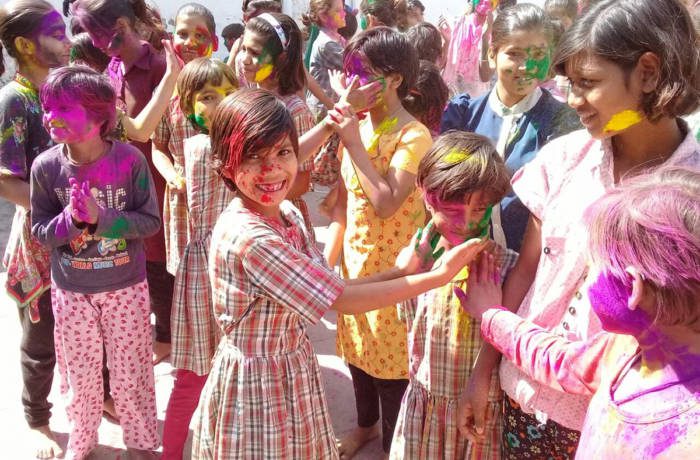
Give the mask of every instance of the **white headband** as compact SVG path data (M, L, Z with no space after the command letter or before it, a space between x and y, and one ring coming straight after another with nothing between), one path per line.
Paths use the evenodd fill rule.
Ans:
M283 28L279 21L275 17L268 13L264 13L256 17L265 21L271 25L275 31L282 45L284 51L286 51L288 46L288 42Z

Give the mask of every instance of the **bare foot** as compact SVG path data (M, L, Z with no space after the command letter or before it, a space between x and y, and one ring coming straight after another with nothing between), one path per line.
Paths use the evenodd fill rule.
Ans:
M35 454L37 458L41 459L62 458L64 454L63 451L56 441L48 425L30 429L32 437L32 442L34 445L36 450Z
M110 397L104 401L103 406L103 411L104 413L110 421L119 424L119 414L116 408L114 400Z
M158 455L156 452L149 450L144 450L131 448L127 448L127 454L126 458L129 460L154 460L158 459Z
M153 356L152 358L154 366L159 363L169 356L171 352L171 343L169 343L154 341L153 344Z
M373 439L377 438L380 434L380 429L378 423L373 426L368 428L360 427L356 427L353 431L338 442L338 448L341 459L346 460L350 459L366 444Z

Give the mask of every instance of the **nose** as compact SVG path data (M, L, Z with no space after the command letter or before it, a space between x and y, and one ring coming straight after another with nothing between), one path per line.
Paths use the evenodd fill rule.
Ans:
M570 83L569 87L569 91L567 99L568 104L571 108L575 109L579 108L585 104L585 98L582 90L575 85Z

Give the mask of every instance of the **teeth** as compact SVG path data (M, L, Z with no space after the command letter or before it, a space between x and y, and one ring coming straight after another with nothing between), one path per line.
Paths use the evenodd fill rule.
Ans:
M263 191L269 193L276 192L282 189L284 185L284 181L274 184L258 184L257 187Z

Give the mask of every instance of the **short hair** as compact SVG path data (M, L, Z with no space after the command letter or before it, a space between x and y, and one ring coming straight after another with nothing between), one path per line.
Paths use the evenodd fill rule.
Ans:
M265 49L274 58L274 71L278 78L279 94L283 96L296 93L304 88L306 84L306 76L303 65L302 34L296 22L288 15L277 13L270 13L282 27L287 41L287 49L284 50L280 38L272 24L260 17L256 17L247 22L246 29L251 31L261 36L265 44Z
M220 60L206 57L201 57L193 60L184 66L177 80L177 88L180 99L179 104L180 108L185 115L191 115L194 111L194 94L199 91L208 83L214 86L220 86L226 80L236 87L238 82L232 68Z
M423 191L427 201L433 197L440 202L464 202L467 196L481 190L491 203L497 203L510 191L510 175L502 159L489 139L484 136L475 133L451 130L438 137L432 147L420 161L417 176L417 186Z
M407 3L407 7L410 9L416 9L423 13L425 12L425 7L421 1L419 0L408 0Z
M588 249L589 257L593 264L620 279L627 279L626 268L632 266L638 269L655 294L657 308L656 322L666 325L697 325L700 315L698 300L700 296L700 193L700 172L694 169L670 166L666 166L628 180L599 199L587 210L585 216L589 229Z
M401 24L399 23L405 23L406 9L406 5L405 0L362 0L360 4L360 10L363 15L371 15L377 19L382 25L389 27L394 27Z
M131 27L135 28L138 21L146 27L157 30L163 27L158 23L160 16L154 8L150 6L143 0L76 0L71 7L71 12L79 22L81 26L87 30L91 30L111 31L119 18L124 17L128 20Z
M544 11L549 15L556 12L560 12L572 20L575 20L578 14L578 4L577 0L546 0L544 7Z
M691 113L697 109L700 99L700 51L697 32L687 9L679 0L607 0L597 4L580 17L563 36L553 59L554 67L557 73L565 75L567 65L574 65L578 60L592 55L606 60L618 66L628 75L637 64L641 56L647 52L654 53L660 60L660 73L656 91L641 95L640 108L649 120L655 121L663 116L675 117Z
M32 37L41 25L45 16L55 10L51 4L43 0L13 0L6 3L0 7L0 42L2 45L0 48L0 75L4 74L5 68L2 52L2 47L6 48L8 55L15 59L19 59L19 55L15 46L15 39L18 37Z
M297 131L291 115L282 101L269 91L253 88L243 88L223 100L216 109L213 116L210 133L212 150L212 165L229 189L236 191L234 179L243 157L246 153L274 146L289 135L295 154L298 154L298 140Z
M551 21L542 9L535 5L527 3L522 3L503 9L498 15L493 23L491 43L491 48L496 51L508 41L511 35L520 31L542 31L545 35L550 46L553 40L554 29Z
M64 101L73 105L78 104L82 106L91 120L100 124L100 136L105 139L112 133L116 125L116 93L107 77L87 66L78 65L59 68L51 71L40 91L40 99L43 107L51 103Z
M221 33L222 37L227 40L230 39L235 40L242 36L244 32L245 26L239 23L232 23L224 27Z
M214 17L211 11L206 7L198 3L186 3L179 7L175 16L176 18L182 15L185 16L198 16L204 19L208 30L212 37L216 35L216 26Z
M426 60L435 63L443 55L442 40L442 36L438 29L433 24L426 22L421 22L408 29L406 33L409 40L415 47L418 53L419 59Z
M415 86L410 90L408 96L401 101L406 110L433 132L439 132L442 115L446 106L449 96L449 90L441 75L440 71L434 63L426 60L420 60L418 76Z
M265 12L272 13L282 13L282 6L280 0L244 0L242 5L243 17L243 21L246 22L255 17Z
M349 42L344 51L344 71L347 72L356 56L364 57L370 66L384 75L397 74L402 76L403 80L397 91L398 96L402 99L406 97L409 91L415 84L419 63L417 52L405 35L388 27L382 26L363 31Z
M73 36L71 41L70 62L72 65L82 64L94 69L101 73L107 68L111 58L95 47L88 33L82 32Z

